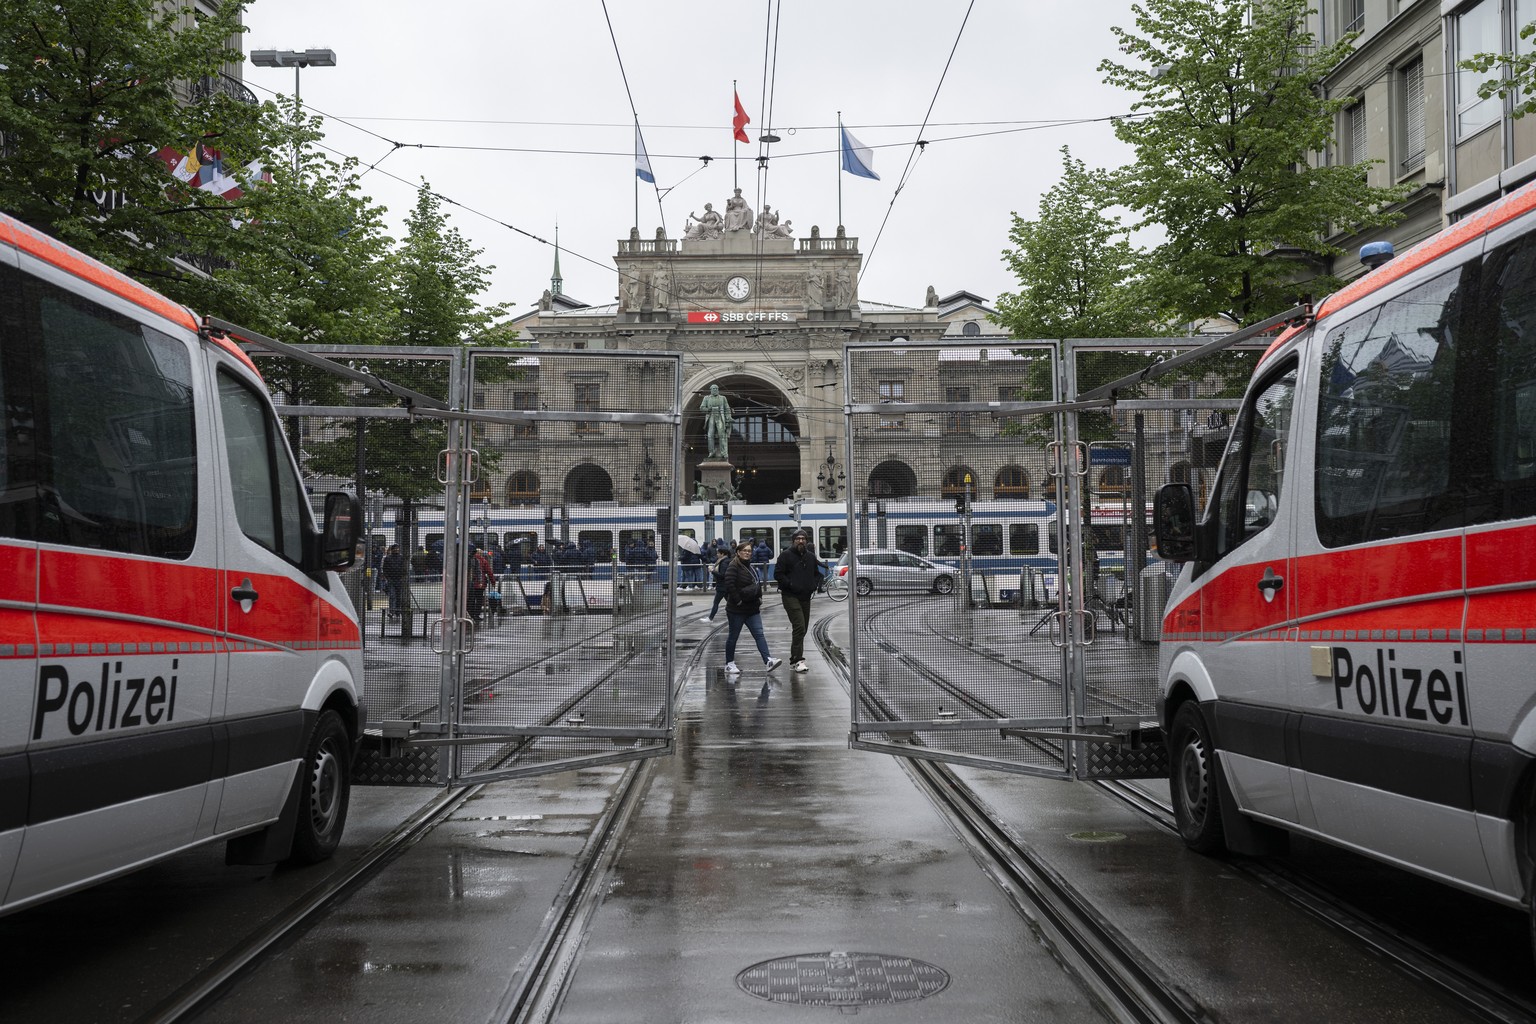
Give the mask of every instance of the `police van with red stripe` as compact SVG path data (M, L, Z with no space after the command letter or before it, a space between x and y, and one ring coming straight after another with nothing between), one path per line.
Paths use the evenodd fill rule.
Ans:
M197 844L226 840L231 862L323 859L336 848L346 818L350 762L363 725L361 648L357 616L335 573L352 561L360 520L351 495L327 495L324 525L317 526L279 422L253 363L232 340L201 329L191 312L13 219L0 214L0 394L5 412L0 469L0 911L13 911L135 868Z
M1159 492L1153 515L1163 558L1185 562L1165 611L1160 666L1175 808L1185 843L1201 852L1261 852L1288 833L1304 833L1512 906L1532 907L1536 874L1536 189L1525 188L1386 263L1323 302L1312 320L1281 335L1261 360L1242 404L1203 517L1186 485L1170 485Z

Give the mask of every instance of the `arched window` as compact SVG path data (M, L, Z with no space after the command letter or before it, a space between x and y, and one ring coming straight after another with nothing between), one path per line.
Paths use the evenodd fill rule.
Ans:
M1028 499L1030 495L1030 482L1028 474L1022 467L1015 465L1008 465L999 470L994 482L994 498Z
M967 476L970 480L970 494L972 498L979 497L976 476L969 467L957 466L946 471L941 484L941 495L946 498L956 498L961 496L965 493Z
M978 336L981 332L980 325L974 321L969 321L962 324L962 336Z
M575 467L567 474L564 491L564 501L568 504L589 504L594 502L614 500L614 490L611 476L607 471L594 464L584 464Z
M508 479L506 486L506 501L509 506L535 505L540 503L540 480L536 473L524 470L513 473Z
M888 460L875 467L868 479L868 496L872 498L901 498L914 496L917 492L916 474L909 466L898 460Z

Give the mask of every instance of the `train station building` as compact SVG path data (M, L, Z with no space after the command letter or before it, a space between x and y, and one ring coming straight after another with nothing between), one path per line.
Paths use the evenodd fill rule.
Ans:
M617 350L635 354L624 370L634 381L538 382L577 407L602 408L604 385L632 386L645 375L647 352L683 352L681 502L699 499L700 464L709 458L701 401L715 386L730 401L734 425L728 453L737 497L747 503L844 500L851 485L863 496L882 498L955 496L969 483L975 499L1049 497L1044 455L1032 446L986 444L1007 435L1009 417L985 414L902 413L904 403L1048 400L1035 360L1012 352L1007 334L987 319L992 310L983 297L961 290L942 296L932 287L909 306L879 301L857 294L862 262L858 237L813 226L799 239L745 206L737 191L718 220L690 221L682 238L643 237L637 228L617 243L617 295L611 303L589 304L564 294L557 253L551 285L534 311L515 321L520 337L547 352ZM666 455L634 431L594 422L577 443L518 445L510 427L489 441L508 446L496 473L482 485L482 498L496 504L653 503L644 465ZM862 391L893 407L857 439L853 466L847 464L844 348L852 343L889 346L865 364ZM512 408L540 400L532 380L513 385ZM641 470L615 476L607 467L634 465Z

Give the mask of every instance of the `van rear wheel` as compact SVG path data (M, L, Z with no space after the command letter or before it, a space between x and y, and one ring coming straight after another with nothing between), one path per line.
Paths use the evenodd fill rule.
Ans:
M1198 702L1191 700L1181 706L1175 716L1170 737L1171 792L1178 828L1186 846L1199 853L1210 855L1225 853L1226 847L1218 789L1216 754L1209 730Z
M313 864L329 858L339 846L349 806L351 758L352 750L350 737L340 716L334 711L326 710L321 713L310 736L301 770L303 774L291 858L294 863Z

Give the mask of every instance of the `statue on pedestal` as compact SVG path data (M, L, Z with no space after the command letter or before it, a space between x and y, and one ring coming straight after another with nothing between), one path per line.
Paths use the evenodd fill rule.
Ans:
M712 385L708 394L701 399L700 409L705 414L709 457L724 460L728 459L728 448L732 425L732 412L728 399L720 393L718 385Z
M753 224L753 212L742 196L740 188L736 188L732 197L727 199L723 227L725 232L749 231Z
M690 222L685 233L685 239L717 239L721 237L722 229L722 218L720 214L714 211L711 203L705 203L703 216L689 213Z

